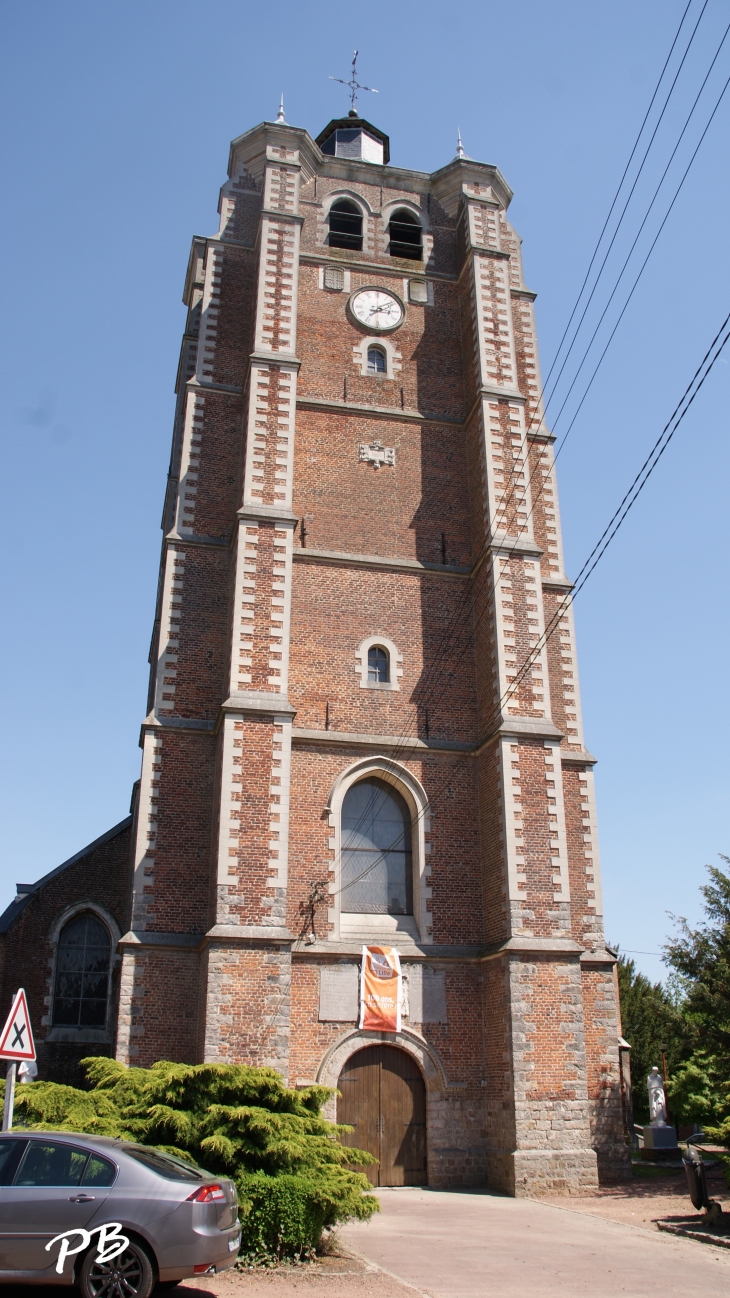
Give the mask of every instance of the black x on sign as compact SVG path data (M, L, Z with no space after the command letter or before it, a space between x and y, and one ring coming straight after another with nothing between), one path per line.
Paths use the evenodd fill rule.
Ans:
M12 1060L35 1060L36 1056L25 991L21 988L16 994L7 1020L0 1036L0 1058Z

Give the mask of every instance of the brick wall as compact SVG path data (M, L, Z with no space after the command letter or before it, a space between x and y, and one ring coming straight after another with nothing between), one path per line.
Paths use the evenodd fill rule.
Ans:
M505 215L512 194L497 169L459 159L431 175L323 156L303 130L267 123L233 141L217 236L194 240L185 289L189 315L182 347L143 753L129 932L123 936L117 1057L146 1064L161 1056L270 1063L294 1081L326 1076L356 1029L318 1018L319 970L332 961L357 958L371 919L339 916L338 808L349 779L373 771L401 788L413 818L416 899L412 918L379 922L406 958L445 974L447 1022L409 1025L399 1044L417 1057L427 1076L430 1174L437 1184L490 1184L513 1193L582 1189L601 1174L619 1176L626 1160L616 1105L617 1031L612 956L603 943L591 755L584 748L572 617L567 606L551 435L543 419L532 292L524 282L519 239ZM372 285L393 292L405 308L402 326L379 340L388 360L384 376L363 373L369 337L347 308L351 293ZM327 213L336 195L354 198L363 210L363 252L329 247ZM423 263L389 256L387 224L400 203L423 223ZM368 688L361 655L375 636L394 654L388 688ZM378 445L389 449L382 468L365 458ZM325 268L341 271L342 292L325 280Z
M117 938L126 929L129 899L130 859L132 823L130 818L34 886L31 894L19 894L0 921L0 957L2 970L1 1011L4 1019L19 985L25 988L38 1057L39 1077L74 1085L85 1084L80 1059L92 1055L113 1054L120 958L113 956ZM57 937L65 919L88 907L116 927L112 942L112 965L107 1029L97 1032L52 1027L53 982Z

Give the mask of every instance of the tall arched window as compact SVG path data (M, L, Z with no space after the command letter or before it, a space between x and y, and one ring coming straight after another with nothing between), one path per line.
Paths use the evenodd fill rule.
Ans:
M363 222L361 212L354 202L346 199L335 200L329 211L329 246L343 248L358 251L362 250L363 235L362 228Z
M367 370L368 374L387 374L387 359L384 350L380 347L374 346L368 348L367 355Z
M407 209L398 209L393 214L388 226L390 255L415 260L422 260L422 228L416 216Z
M368 681L382 684L389 683L390 676L389 667L389 656L386 649L378 645L373 645L368 650Z
M95 915L87 912L71 919L62 929L58 944L53 1015L53 1026L100 1028L106 1027L111 945L109 930Z
M413 913L413 880L411 838L411 817L405 800L391 785L377 778L367 778L352 785L345 796L342 807L341 889L341 910L346 913L409 915Z

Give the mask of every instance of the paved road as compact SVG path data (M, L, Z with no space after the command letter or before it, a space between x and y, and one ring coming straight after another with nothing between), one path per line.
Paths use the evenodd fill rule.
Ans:
M346 1245L431 1298L475 1298L493 1294L499 1298L641 1298L719 1298L730 1293L730 1251L530 1200L517 1200L484 1193L453 1193L414 1189L378 1190L382 1211L369 1224L353 1224L340 1231Z

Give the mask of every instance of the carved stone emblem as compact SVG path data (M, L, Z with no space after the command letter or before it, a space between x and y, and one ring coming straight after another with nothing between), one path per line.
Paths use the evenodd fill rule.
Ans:
M395 466L395 449L386 447L378 441L368 444L359 444L359 461L369 462L373 464L374 468L378 469L383 465Z

